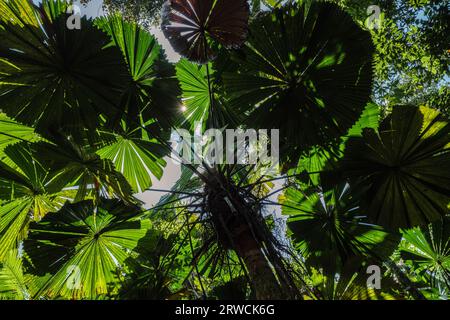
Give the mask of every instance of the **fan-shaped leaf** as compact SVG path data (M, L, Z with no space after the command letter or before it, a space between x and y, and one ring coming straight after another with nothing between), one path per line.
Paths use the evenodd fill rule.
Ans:
M284 160L293 164L297 162L299 155L310 147L318 145L326 146L346 134L359 118L370 97L372 78L372 57L373 47L370 34L360 29L350 16L334 5L328 3L312 2L311 4L291 5L276 9L257 18L250 24L251 34L246 45L231 56L237 64L234 71L224 73L224 82L232 99L231 106L247 113L249 125L267 129L279 129Z
M24 249L31 264L26 271L44 278L42 285L36 295L52 298L60 297L65 298L95 298L103 294L114 293L118 281L125 266L124 262L132 254L140 239L144 237L150 226L149 221L139 220L139 208L126 206L117 200L102 200L97 207L90 201L85 201L75 204L64 206L61 211L49 214L40 222L31 225L28 239L24 243Z
M158 119L158 123L168 127L177 113L179 104L178 96L179 92L178 82L174 78L174 68L166 61L164 53L154 36L149 33L136 23L128 21L116 14L104 18L100 18L95 21L96 25L107 33L112 39L110 46L115 46L119 48L133 80L126 84L119 108L126 116L128 125L136 127L143 125L152 119ZM118 121L122 118L117 116L114 120Z
M248 22L250 11L247 0L169 0L164 4L162 19L162 30L172 45L175 51L192 61L200 63L205 63L211 60L214 56L211 45L208 40L217 42L228 48L235 48L241 46L244 42L247 36Z
M220 128L224 127L233 128L237 125L237 117L228 106L224 98L225 94L215 83L215 71L210 63L208 66L209 70L209 79L208 76L208 70L206 65L200 66L190 62L186 59L182 59L177 63L176 68L177 79L179 80L182 91L182 109L183 113L181 117L184 121L180 124L183 125L188 122L190 129L194 131L197 123L201 125L202 129L211 128ZM210 86L207 82L210 81Z
M401 245L400 249L401 255L408 265L412 266L414 272L423 275L429 284L433 287L439 288L441 292L445 292L450 296L450 218L447 217L442 220L421 228L415 228L403 231L404 240Z
M22 300L28 298L28 292L24 275L23 275L21 259L20 259L17 250L11 250L8 255L6 259L0 265L0 300L6 299L9 300Z
M363 137L349 139L343 164L344 175L352 179L355 188L365 188L366 192L364 196L363 209L374 223L391 228L406 227L423 225L436 220L449 213L450 193L450 126L444 117L440 115L438 111L424 107L397 106L393 108L393 113L382 122L378 131L368 129L364 131Z
M392 254L400 240L399 234L391 234L376 226L368 224L358 205L358 199L354 190L350 190L349 185L345 183L329 191L323 190L318 186L309 186L300 183L296 188L289 188L280 198L283 214L289 216L288 225L298 249L312 266L322 268L327 272L338 272L343 265L350 259L369 257L380 261Z
M0 7L0 36L3 40L0 44L0 108L10 116L22 123L35 126L41 132L52 126L75 124L81 124L94 129L98 119L98 112L113 116L118 112L115 104L119 101L123 84L128 82L129 78L119 50L105 46L110 42L109 37L91 23L84 16L81 20L81 29L70 30L66 25L69 16L66 12L69 4L61 0L44 0L39 8L29 4L29 0L17 0L13 1L2 1Z
M0 199L4 200L0 206L0 260L5 257L9 250L17 246L19 240L21 240L25 237L28 225L31 220L39 220L49 212L57 210L67 201L73 199L75 191L71 190L62 190L63 186L59 186L51 183L51 175L36 158L32 151L32 147L25 143L8 146L5 151L16 170L0 162Z
M116 169L123 174L135 192L139 193L143 192L152 185L152 181L151 176L154 175L157 179L161 179L163 172L163 168L166 163L161 157L164 152L160 144L142 139L130 137L124 137L118 136L117 141L113 144L100 149L97 153L103 158L109 159L113 162Z

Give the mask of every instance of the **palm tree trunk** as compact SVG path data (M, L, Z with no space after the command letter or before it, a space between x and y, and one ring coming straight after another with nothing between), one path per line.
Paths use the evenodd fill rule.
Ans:
M258 223L261 223L246 202L235 192L233 197L225 193L223 189L215 187L209 190L208 205L214 226L221 244L228 249L234 250L245 265L251 282L255 291L257 299L265 300L272 299L283 299L283 291L277 277L274 269L263 251L264 236L258 233Z
M260 300L279 299L283 299L282 290L276 277L273 269L262 250L261 245L255 238L249 228L244 227L236 236L234 240L235 251L243 261L245 265L256 294L256 299Z

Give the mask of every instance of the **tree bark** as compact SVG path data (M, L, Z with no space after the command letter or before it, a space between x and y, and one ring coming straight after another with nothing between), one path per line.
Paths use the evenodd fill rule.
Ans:
M244 227L237 235L234 240L236 253L241 257L248 271L250 279L254 287L256 295L256 299L260 300L283 299L283 295L282 290L274 273L273 269L263 252L260 244L254 237L249 229L249 228Z
M230 188L231 194L224 192L218 185L213 188L209 189L208 204L214 226L221 244L228 249L234 250L244 263L258 300L279 299L284 299L283 291L272 267L263 250L264 235L256 234L260 228L259 223L264 223L262 219L259 220L257 213L252 211L251 207L240 196L237 192L233 192L233 188Z

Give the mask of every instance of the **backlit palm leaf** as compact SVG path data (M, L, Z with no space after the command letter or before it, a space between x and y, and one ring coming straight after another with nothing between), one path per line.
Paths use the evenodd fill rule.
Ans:
M225 127L230 128L236 127L237 117L229 108L224 98L223 90L215 83L215 72L209 64L209 80L208 77L207 65L197 65L185 59L181 59L176 66L176 74L182 90L182 105L180 109L183 113L181 117L184 121L182 125L187 122L191 130L195 130L196 123L200 124L202 129L217 128ZM211 88L209 87L208 80L211 82Z
M402 257L408 265L412 266L415 273L422 275L426 279L430 279L429 283L434 287L438 288L440 292L450 295L450 218L447 217L440 221L434 223L422 228L414 228L403 232L404 240L400 248Z
M90 201L85 201L75 204L65 206L58 212L49 214L40 222L31 224L28 238L24 243L24 249L29 262L27 272L40 277L41 288L33 295L38 297L91 299L103 295L115 293L117 289L116 285L126 267L125 260L131 256L140 239L144 237L150 227L149 221L140 220L138 207L127 206L117 200L102 200L97 207Z
M110 46L115 46L120 49L132 80L126 84L120 103L120 110L125 113L128 125L137 127L146 123L152 119L157 119L159 124L165 127L170 126L178 110L179 104L178 96L179 90L177 81L174 77L174 68L167 62L164 52L154 36L135 23L126 21L120 15L112 15L105 18L100 18L95 21L96 25L110 36L112 41ZM117 116L114 120L118 121L122 118Z
M313 268L311 278L314 286L319 293L321 299L328 300L389 300L402 299L404 296L397 294L399 287L394 280L381 274L380 284L381 288L377 289L368 286L367 281L369 274L367 274L367 264L359 266L359 261L351 261L345 265L343 271L338 273L326 274L321 273Z
M36 134L33 128L26 126L22 125L11 119L4 114L0 112L0 160L4 160L5 156L3 153L4 149L9 145L22 141L33 142L40 140L40 135Z
M24 275L23 275L21 259L18 254L17 250L11 250L8 255L6 259L0 265L0 300L6 299L7 300L21 300L26 299L29 297L25 279Z
M75 201L79 201L91 197L97 198L101 196L108 198L119 198L129 202L133 202L132 191L131 186L120 172L116 171L115 167L112 161L108 159L102 159L99 155L95 153L95 149L84 140L74 141L72 136L66 137L60 134L56 134L51 138L51 142L41 142L33 145L38 158L42 160L43 164L51 171L51 183L58 186L71 187L76 192Z
M152 185L152 175L160 180L163 174L163 169L166 163L162 158L165 153L165 149L155 140L150 140L143 130L138 129L128 132L124 131L123 135L116 135L116 142L97 151L98 155L102 158L112 160L117 171L121 172L130 184L136 194L143 192Z

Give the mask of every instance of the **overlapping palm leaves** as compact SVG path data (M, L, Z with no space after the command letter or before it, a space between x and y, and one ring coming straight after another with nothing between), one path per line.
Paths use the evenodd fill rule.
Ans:
M404 299L404 295L402 295L398 285L393 279L380 273L380 285L383 287L379 289L367 285L367 264L360 265L360 261L355 261L349 260L339 272L325 273L312 268L310 280L313 286L317 289L317 293L321 299L328 300L387 300Z
M83 132L94 136L99 128L107 132L112 131L117 138L115 145L106 155L114 162L119 154L126 155L125 162L144 154L143 166L129 168L126 176L136 192L144 190L151 185L151 174L160 179L164 162L160 160L162 153L158 147L142 150L141 145L155 145L155 136L162 136L161 127L167 128L178 105L177 81L172 78L174 71L166 61L155 39L135 24L125 22L119 17L115 16L95 22L82 18L81 29L69 30L66 26L68 3L61 1L46 1L38 8L26 1L12 2L2 2L1 12L3 18L1 31L5 39L0 50L1 61L2 109L19 122L34 126L37 131L46 135L49 130L77 134L80 125L89 130ZM30 19L34 24L23 25L23 19ZM129 153L128 143L124 142L133 143L133 152ZM136 141L128 140L130 131L136 133L132 136ZM126 130L122 127L123 121L127 122ZM137 132L139 127L143 132Z
M0 112L0 160L5 160L4 149L9 145L23 141L33 142L41 140L41 138L35 131L32 127L21 125L4 114Z
M32 148L28 143L22 143L13 145L6 148L5 153L15 166L11 167L0 161L0 260L4 258L10 250L18 247L19 241L23 240L26 236L28 224L32 220L38 221L49 212L57 210L68 200L74 199L74 190L63 190L64 186L51 181L52 177L49 172L41 162L35 158Z
M308 185L297 181L293 186L287 189L280 199L283 214L288 215L288 225L295 243L302 255L308 261L308 265L323 269L325 273L330 272L337 272L350 260L356 262L358 258L362 261L369 258L376 259L381 263L396 249L400 240L400 234L391 234L379 227L369 224L363 212L359 207L358 194L345 183L339 185L329 190L325 190L319 185Z
M23 273L22 267L22 263L17 250L11 250L6 258L0 264L0 300L22 300L28 298L29 295L27 286L27 282Z
M384 291L379 293L364 287L363 267L370 263L393 263L389 257L398 244L400 236L394 229L427 223L448 214L449 197L448 121L432 109L396 107L378 128L379 107L368 103L372 78L372 44L369 34L359 29L349 16L333 5L309 1L281 6L254 18L248 28L249 9L246 0L169 0L164 9L163 29L176 51L197 64L182 59L175 67L167 63L153 35L116 15L94 21L83 18L80 31L66 29L67 5L64 1L45 0L38 8L26 0L0 1L0 109L12 118L0 117L0 297L45 298L153 297L226 297L221 288L235 288L241 297L255 297L247 288L255 289L238 251L233 251L218 221L209 198L212 177L221 177L227 186L252 206L263 248L282 287L297 296L334 299L392 297ZM243 117L242 127L282 129L283 161L286 167L296 165L296 169L278 177L261 176L252 166L186 167L178 184L145 216L131 193L144 191L152 185L152 176L161 178L165 155L164 130L175 123L191 127L199 120L204 127L222 127ZM432 285L448 289L448 229L434 224L431 228L406 230L400 249L407 265ZM288 226L296 252L290 247L284 228L270 233L271 216L266 213L276 205L289 217ZM284 194L278 203L267 199L285 188ZM276 180L284 182L280 190L271 191ZM219 48L235 49L231 54ZM348 272L348 265L360 267ZM169 246L161 249L155 242Z
M112 41L109 47L117 47L121 51L131 78L121 97L121 101L116 111L120 112L115 120L119 121L125 117L129 126L133 125L138 127L147 124L148 120L157 119L160 126L167 127L173 124L173 118L179 110L179 103L178 96L179 90L177 81L174 77L173 67L166 61L164 53L154 37L134 22L127 22L118 14L104 18L98 19L94 23L111 37Z
M91 146L83 139L76 141L71 135L67 136L58 133L52 136L51 142L43 142L32 145L35 148L37 156L49 168L51 176L51 182L61 186L70 187L76 190L75 201L79 201L91 197L97 198L102 197L115 197L120 198L128 202L134 202L132 195L132 189L129 183L123 175L117 171L112 161L108 159L102 159L99 155L95 153L96 149Z
M218 83L221 79L218 72L213 68L210 62L208 66L204 65L198 65L182 58L176 65L176 73L182 92L182 108L184 108L182 116L183 121L180 125L188 128L194 131L198 124L202 129L217 128L234 128L238 126L239 122L239 117L236 112L230 108L222 88Z
M449 295L450 291L450 219L447 217L442 220L421 228L417 227L403 232L404 240L400 247L400 253L402 258L405 262L418 277L424 277L424 283L431 284L431 288L436 288L438 295L445 297Z

